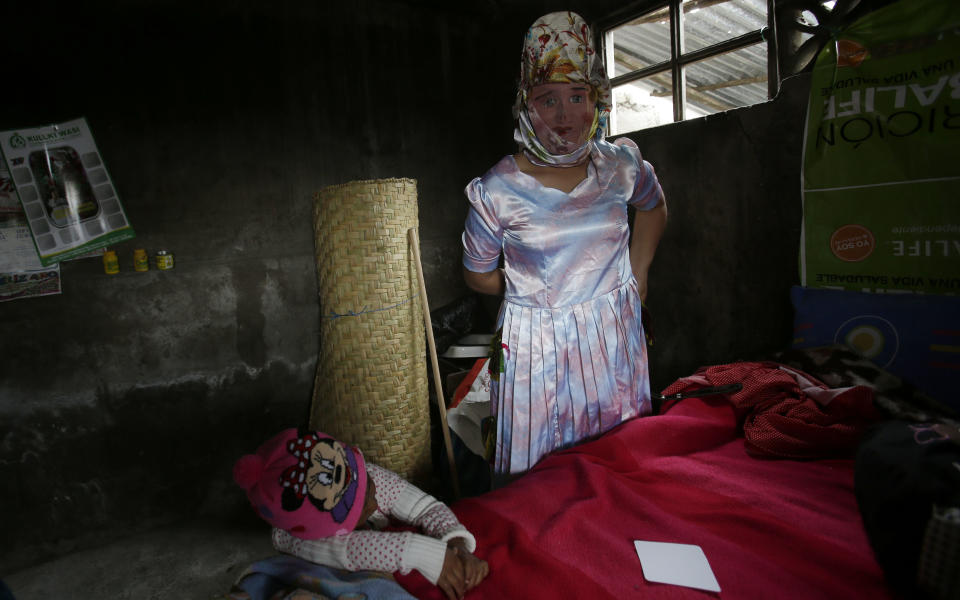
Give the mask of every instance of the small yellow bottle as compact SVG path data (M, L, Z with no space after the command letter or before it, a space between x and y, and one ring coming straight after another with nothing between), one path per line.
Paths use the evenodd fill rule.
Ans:
M149 259L145 249L135 249L133 254L134 270L140 272L145 272L149 270Z
M119 273L119 262L115 251L109 250L104 252L103 258L104 270L106 274L115 274Z
M166 250L159 250L156 254L156 265L158 270L170 270L174 268L174 258L173 254Z

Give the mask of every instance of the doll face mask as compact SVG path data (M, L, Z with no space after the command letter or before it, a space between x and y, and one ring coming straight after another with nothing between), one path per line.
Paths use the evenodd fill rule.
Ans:
M586 143L593 127L596 113L595 95L588 85L573 83L548 83L535 86L530 91L527 102L527 106L530 120L539 141L551 154L558 155L569 154Z
M594 138L602 139L610 102L610 86L602 63L593 44L592 34L586 22L576 13L566 11L547 14L536 21L526 33L521 59L520 81L515 106L515 115L518 121L514 137L523 152L534 164L563 167L580 164L589 156ZM544 89L555 93L553 98L540 98ZM583 121L589 121L584 132Z

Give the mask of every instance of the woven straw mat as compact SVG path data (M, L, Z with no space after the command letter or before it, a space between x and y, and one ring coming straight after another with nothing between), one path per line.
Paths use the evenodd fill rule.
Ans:
M325 188L315 194L314 216L316 255L321 313L320 349L309 425L360 448L368 460L391 470L422 486L430 474L430 415L422 300L420 296L415 261L408 239L408 229L418 227L417 181L410 179L386 179L350 182Z

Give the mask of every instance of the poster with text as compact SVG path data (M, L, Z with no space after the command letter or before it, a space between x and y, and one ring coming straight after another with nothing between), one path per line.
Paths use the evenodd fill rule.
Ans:
M60 264L45 267L41 264L36 252L30 232L23 214L0 215L0 302L18 299L51 295L61 293Z
M24 128L0 132L0 147L29 226L38 255L43 266L49 266L134 237L135 233L126 216L112 180L101 157L85 119L81 118L50 126Z
M800 257L801 281L804 286L876 292L914 292L960 294L960 62L960 3L952 0L902 0L868 14L843 31L820 52L813 69L804 143L802 188L803 202L803 226Z

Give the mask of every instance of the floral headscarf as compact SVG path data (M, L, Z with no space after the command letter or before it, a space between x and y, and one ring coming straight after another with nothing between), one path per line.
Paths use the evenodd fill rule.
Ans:
M602 139L610 109L610 84L601 59L593 45L592 34L589 27L581 16L573 12L566 11L547 14L536 21L527 32L524 42L521 65L520 81L514 110L518 121L514 137L533 164L556 166L571 166L581 163L591 150L594 140ZM547 83L580 83L590 85L597 95L596 112L593 125L588 136L588 142L570 154L562 155L551 154L538 139L531 123L527 102L530 91L534 86Z

